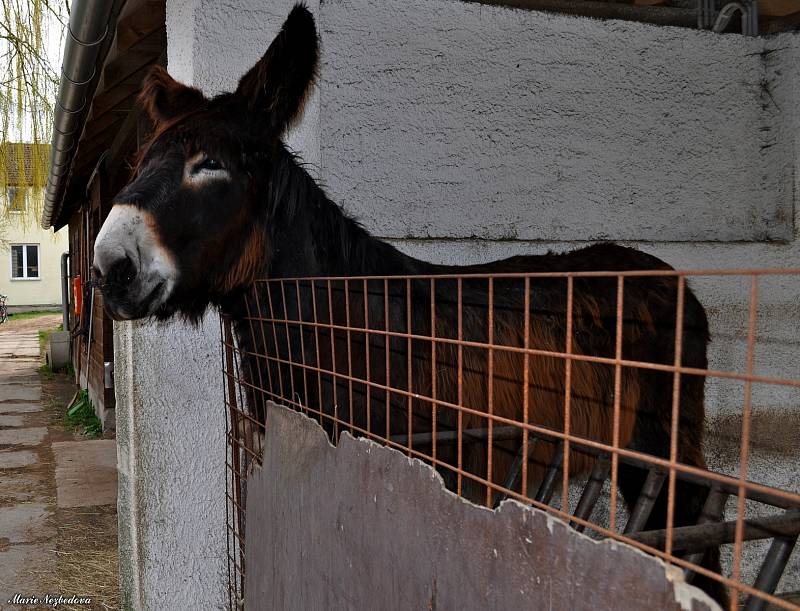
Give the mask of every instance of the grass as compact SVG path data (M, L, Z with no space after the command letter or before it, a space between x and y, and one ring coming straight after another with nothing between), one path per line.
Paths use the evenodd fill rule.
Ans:
M56 328L52 329L39 330L38 335L40 347L43 350L47 344L50 335L54 332L59 332L63 330L63 324L59 324Z
M41 365L38 369L39 374L45 378L49 380L54 379L56 375L46 363Z
M54 332L62 331L64 325L60 324L54 329L39 330L38 335L40 350L43 353L49 340L50 335ZM44 363L38 368L38 372L45 378L49 380L53 380L57 372L53 371L48 364ZM74 377L74 371L72 363L68 363L66 367L57 371Z
M8 317L9 321L23 320L28 319L36 318L42 316L48 315L57 314L61 312L61 310L36 310L32 311L13 313L9 313Z
M98 438L102 436L102 422L96 415L93 405L88 396L88 391L84 389L78 392L70 407L67 409L66 416L67 423L73 427L82 427L83 431L86 436Z
M74 368L71 362L64 367L55 371L54 371L45 363L38 368L38 373L48 380L53 380L58 372L67 376L71 379L74 379L75 375Z

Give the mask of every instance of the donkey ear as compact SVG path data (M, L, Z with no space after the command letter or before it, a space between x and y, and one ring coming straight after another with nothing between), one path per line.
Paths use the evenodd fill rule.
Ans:
M197 89L186 86L174 80L162 66L153 66L145 78L138 99L151 119L156 124L167 121L179 115L195 109L206 101L202 93Z
M243 98L251 111L267 113L272 133L280 134L301 116L305 101L311 90L316 77L319 56L318 39L313 16L305 6L299 4L294 6L282 28L264 55L240 80L236 95Z

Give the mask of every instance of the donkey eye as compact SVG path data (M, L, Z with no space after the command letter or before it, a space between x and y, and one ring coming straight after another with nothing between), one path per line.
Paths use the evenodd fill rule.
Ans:
M205 170L208 171L222 170L224 167L222 163L215 159L207 157L202 160L194 165L192 169L192 173L197 173Z
M231 178L230 173L222 162L217 159L208 156L203 153L199 153L195 156L185 161L183 172L182 183L186 186L192 188L198 188L213 182L230 182Z

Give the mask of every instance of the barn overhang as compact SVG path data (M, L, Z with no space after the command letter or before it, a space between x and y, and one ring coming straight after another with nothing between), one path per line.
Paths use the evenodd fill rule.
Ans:
M100 158L108 151L118 153L115 162L123 161L124 145L136 127L136 122L130 118L135 111L135 100L143 75L151 65L163 60L166 44L164 0L78 0L73 3L62 64L62 76L55 111L50 166L41 221L42 228L57 230L67 224L71 215L85 200L86 186Z

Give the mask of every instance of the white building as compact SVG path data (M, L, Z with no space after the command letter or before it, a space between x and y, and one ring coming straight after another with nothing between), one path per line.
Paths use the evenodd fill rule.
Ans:
M46 147L25 143L5 143L0 152L0 175L7 186L0 194L0 293L7 296L7 305L13 309L38 309L44 307L59 307L62 301L61 270L61 255L68 250L66 230L54 233L43 230L36 222L33 212L36 203L42 200L41 188L34 187L35 180L32 159L37 155L46 156Z

